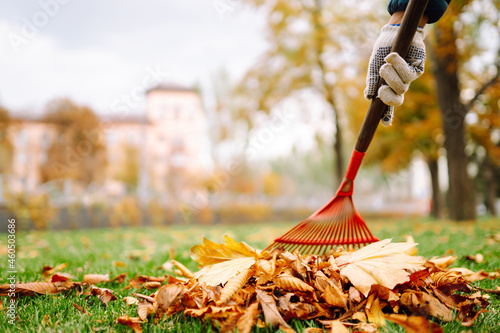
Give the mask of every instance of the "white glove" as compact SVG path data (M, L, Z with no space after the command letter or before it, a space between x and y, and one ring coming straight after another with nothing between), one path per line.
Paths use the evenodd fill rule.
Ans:
M408 90L410 83L421 75L424 71L425 57L426 59L423 30L424 29L418 28L409 49L406 59L401 58L397 53L390 53L390 50L396 38L400 26L387 24L381 28L381 33L375 43L369 63L369 68L366 81L366 87L364 91L365 98L370 99L374 97L378 97L388 106L384 112L382 119L383 126L388 126L392 124L393 107L401 105L404 99L403 94ZM381 75L384 78L387 84L380 87L377 94L376 87Z

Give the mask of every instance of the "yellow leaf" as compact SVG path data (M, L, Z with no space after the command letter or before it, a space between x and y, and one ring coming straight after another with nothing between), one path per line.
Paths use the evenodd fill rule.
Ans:
M256 259L259 255L256 250L251 247L244 242L238 243L228 236L225 236L226 244L217 244L208 240L204 237L203 244L195 246L191 248L191 255L192 259L203 265L210 265L226 261L231 259L252 257Z
M385 321L383 313L380 307L379 299L376 296L376 294L371 294L368 299L365 308L366 315L369 322L374 324L378 327L384 326L385 325Z
M274 279L275 284L276 284L283 289L288 290L300 291L309 292L314 292L314 288L309 285L301 280L290 275L286 274L282 274Z
M391 239L386 239L369 245L359 250L340 256L335 260L340 270L340 274L348 278L351 283L367 297L371 287L373 284L379 284L388 288L393 289L398 284L409 281L409 274L405 269L413 269L421 267L425 261L422 257L409 256L405 252L417 244L405 243L391 243Z
M220 300L216 302L216 306L220 306L225 303L235 295L244 285L250 277L252 277L255 271L251 268L247 268L247 269L243 271L237 275L232 277L227 283L221 292Z
M208 285L212 286L216 286L220 284L224 284L231 278L238 274L242 271L252 266L255 262L255 258L251 257L244 257L242 258L232 259L209 266L204 267L203 269L199 271L194 274L194 278L198 279L199 282L204 282Z
M350 330L344 326L340 320L335 320L330 322L331 328L331 332L340 333L350 333Z

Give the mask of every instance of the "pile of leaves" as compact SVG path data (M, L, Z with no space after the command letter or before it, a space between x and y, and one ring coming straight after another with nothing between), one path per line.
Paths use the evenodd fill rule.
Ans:
M137 306L137 317L120 316L116 322L129 326L136 332L142 332L142 323L159 321L164 317L179 313L209 321L222 332L250 332L255 325L280 327L284 332L294 332L289 324L292 319L315 320L335 332L376 332L388 321L401 325L409 332L441 332L440 324L456 319L464 326L470 326L487 309L489 293L499 294L499 290L483 289L471 286L470 281L500 278L500 270L492 273L475 272L462 268L449 268L456 258L452 256L427 260L416 255L415 242L395 243L385 239L356 251L345 251L341 248L324 256L302 255L279 250L260 252L245 244L226 237L226 244L216 244L204 238L203 244L191 248L191 257L201 265L201 270L194 273L175 260L169 260L162 268L174 271L177 277L167 275L156 277L142 275L133 277L123 289L143 289L142 293L133 293L123 299L129 306ZM44 267L45 282L18 283L15 287L16 296L30 296L38 294L55 294L73 289L86 297L96 297L105 305L118 299L111 290L94 286L104 282L124 283L127 273L112 278L107 274L86 274L81 282L76 282L67 274L59 272L63 267ZM11 286L4 285L0 287L0 296L8 296ZM322 332L322 329L308 328L308 332ZM86 310L74 304L80 312ZM156 291L147 295L147 290Z
M403 326L410 332L438 332L442 330L438 323L459 320L465 326L470 326L481 313L486 311L489 295L469 285L470 281L486 278L498 278L500 273L474 272L462 269L446 269L457 258L449 257L428 260L410 254L416 254L415 243L393 243L389 240L380 241L353 252L345 252L341 249L324 256L307 256L278 250L260 253L244 243L238 243L226 236L226 244L217 244L205 239L203 244L192 248L192 258L204 267L195 275L178 262L172 263L185 278L169 278L168 283L150 296L138 295L138 317L121 316L118 321L139 331L141 323L151 318L158 320L163 317L182 312L186 315L210 321L223 332L250 332L253 326L279 326L284 332L295 332L288 324L292 319L310 320L314 319L336 332L349 332L348 326L355 332L376 332L388 320Z

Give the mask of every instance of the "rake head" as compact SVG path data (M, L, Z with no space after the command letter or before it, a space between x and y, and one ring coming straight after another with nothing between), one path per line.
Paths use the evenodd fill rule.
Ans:
M371 233L355 207L352 200L353 181L359 168L364 154L354 150L345 178L335 196L331 201L308 218L283 235L275 240L266 250L270 250L278 248L291 252L297 250L302 254L311 254L322 255L331 250L335 250L337 246L343 246L348 249L361 247L379 240L371 234Z

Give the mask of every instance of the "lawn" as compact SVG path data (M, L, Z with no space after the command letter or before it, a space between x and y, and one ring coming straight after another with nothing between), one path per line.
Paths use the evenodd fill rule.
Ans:
M119 300L108 303L107 308L94 297L77 296L75 291L50 296L22 297L18 299L17 308L18 319L14 327L4 317L0 324L0 332L37 332L41 331L76 332L108 331L127 332L132 329L115 322L120 315L136 316L137 311L120 300L134 292L151 293L143 290L123 289L134 275L162 276L167 273L161 267L164 262L174 257L193 271L197 271L197 265L189 256L189 247L202 242L202 235L215 242L222 242L225 233L238 241L242 240L257 248L263 248L275 238L291 228L295 223L277 223L279 224L206 226L182 225L165 227L81 230L58 232L20 232L16 233L17 279L22 282L45 281L42 268L67 263L62 272L71 274L74 281L81 281L84 274L96 273L103 274L109 273L111 277L124 273L129 273L124 283L111 282L99 285L112 290ZM374 234L381 239L391 238L395 241L404 241L406 235L412 235L418 244L418 254L428 258L452 253L458 257L453 267L464 267L474 270L497 271L500 267L500 221L496 219L483 219L475 223L456 223L413 218L409 219L373 220L367 219L367 223ZM472 327L466 328L454 321L444 326L446 332L500 332L500 297L492 294L488 313L481 314ZM214 330L210 324L178 315L163 320L156 325L144 324L144 332L209 332ZM0 284L7 284L7 234L3 232L0 236ZM498 280L487 280L471 283L480 287L493 289L500 284ZM295 321L292 326L298 331L315 323ZM484 262L477 263L465 257L479 253L484 256ZM383 329L388 332L404 332L403 328L390 324ZM86 313L79 312L75 304L85 309ZM8 299L1 297L4 309ZM273 330L264 328L256 331L269 332Z

